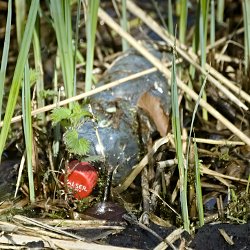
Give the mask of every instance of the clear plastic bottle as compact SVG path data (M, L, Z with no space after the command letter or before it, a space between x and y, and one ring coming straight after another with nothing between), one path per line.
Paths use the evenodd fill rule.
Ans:
M145 152L148 135L150 132L150 126L155 129L154 125L149 117L137 107L137 103L140 97L143 93L148 92L152 95L159 98L164 112L169 113L171 103L169 93L169 89L166 78L158 71L124 83L118 86L95 95L90 98L90 101L94 116L96 117L97 122L89 121L85 122L79 130L79 137L83 137L89 140L91 145L90 155L101 155L101 148L103 145L103 149L107 164L113 172L113 184L118 185L129 173L132 167L137 164ZM121 57L117 59L106 73L102 81L97 86L123 78L135 73L151 68L152 66L145 58L132 49L131 49ZM149 51L159 58L162 57L161 53L153 49L152 46L148 46ZM97 128L102 145L99 144L96 135L96 128Z

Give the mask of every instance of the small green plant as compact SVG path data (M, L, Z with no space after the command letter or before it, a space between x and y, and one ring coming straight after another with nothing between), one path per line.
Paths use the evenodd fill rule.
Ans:
M248 219L249 221L250 203L250 197L248 193L244 191L240 191L236 189L230 187L229 192L231 198L227 206L227 218L231 220L232 221L239 223L247 223Z
M67 108L63 107L58 107L53 110L51 115L52 121L54 126L59 123L65 130L63 137L63 141L66 147L66 150L70 153L78 155L78 156L82 156L87 154L89 150L89 143L87 140L83 138L79 138L78 135L77 129L78 129L80 125L82 125L87 117L92 117L92 114L90 112L83 109L82 108L79 103L75 103L72 105L72 109Z

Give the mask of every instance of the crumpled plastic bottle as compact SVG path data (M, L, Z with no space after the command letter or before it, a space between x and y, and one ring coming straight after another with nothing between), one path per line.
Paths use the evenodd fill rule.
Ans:
M149 130L145 129L149 123L154 127L150 118L138 108L137 103L141 95L147 92L160 99L161 106L166 114L169 114L171 104L170 93L166 78L159 72L155 72L124 83L118 86L94 95L90 99L90 103L97 122L90 120L85 122L79 129L79 136L87 139L90 143L90 155L101 155L101 147L103 146L106 162L110 169L114 169L112 183L117 186L129 173L132 167L137 164L145 152ZM115 61L106 73L103 79L97 86L101 86L105 84L128 76L153 67L144 57L137 53L134 49L130 49L129 51ZM161 58L162 54L154 49L151 45L147 45L147 49L157 57ZM100 139L102 145L99 144L96 134L96 128L98 131Z

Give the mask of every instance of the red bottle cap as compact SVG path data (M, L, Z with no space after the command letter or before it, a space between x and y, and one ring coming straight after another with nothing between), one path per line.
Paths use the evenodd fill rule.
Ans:
M91 165L87 162L80 162L76 160L74 160L69 163L68 170L69 175L68 175L67 179L67 183L68 187L72 189L75 198L78 199L82 199L90 195L97 182L98 178L98 174L96 169Z

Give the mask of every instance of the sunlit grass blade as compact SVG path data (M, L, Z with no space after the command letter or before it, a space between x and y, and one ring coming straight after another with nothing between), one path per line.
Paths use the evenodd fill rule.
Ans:
M200 0L200 6L201 8L200 13L199 26L200 42L201 60L201 66L204 70L205 69L206 61L206 54L207 36L208 18L208 2L210 1L204 0ZM203 119L207 121L208 119L208 113L206 109L202 109L202 115ZM202 98L206 101L207 97L206 93L204 90ZM199 81L203 82L203 77L199 78L202 79Z
M0 159L4 149L10 126L11 119L13 115L18 95L23 75L24 67L27 60L31 42L35 22L39 5L39 0L32 0L27 21L25 28L24 33L21 44L13 77L9 96L2 128L0 136Z
M11 24L12 8L12 1L10 0L8 2L8 12L7 17L6 28L4 44L2 57L1 61L0 78L0 120L1 122L2 110L2 104L4 92L4 87L6 74L6 70L7 66L9 49L10 41Z
M73 96L74 69L73 68L73 49L72 38L71 15L71 10L70 1L64 0L65 1L58 0L50 1L50 7L51 15L53 19L53 23L56 34L59 52L60 62L62 70L63 77L66 94L68 98Z
M200 14L200 21L199 25L200 29L200 43L201 55L202 67L204 63L205 65L206 59L206 55L207 37L208 17L209 5L209 1L207 0L200 0L200 9L201 7Z
M215 39L215 5L214 0L211 0L211 6L210 21L210 46L214 47Z
M86 21L87 41L87 54L86 67L85 86L85 92L91 90L92 82L92 75L94 56L95 40L97 21L97 17L99 5L99 0L91 1L93 0L88 0L87 23Z
M200 176L201 175L200 170L200 165L199 161L197 145L195 141L194 143L194 147L195 165L195 183L196 195L197 205L199 220L199 225L200 227L204 225L204 218L203 201L202 192Z
M217 14L216 12L217 20L218 22L222 23L224 18L224 12L225 0L218 0L217 3Z
M81 0L78 0L77 3L77 11L76 26L75 39L74 56L74 67L73 65L74 71L74 77L73 75L74 79L73 82L74 87L73 87L74 89L73 94L75 97L76 93L77 77L76 67L77 59L78 44L79 34L79 28L80 24L79 22L80 18L81 4Z
M25 24L26 14L26 1L24 0L15 0L16 16L16 25L17 41L19 46L20 46L22 38L23 29Z
M185 230L189 232L190 228L189 215L188 216L187 194L187 168L185 168L182 147L182 141L181 137L180 118L179 112L178 97L178 93L176 75L175 54L173 53L172 65L171 80L171 86L172 108L172 127L176 149L176 151L178 162L179 175L180 187L180 198L181 204L182 216L184 227Z
M26 151L26 163L28 172L29 190L30 201L35 203L35 192L33 176L32 159L32 144L33 146L32 139L33 134L32 129L31 108L30 83L30 76L28 63L26 63L24 71L24 79L22 89L22 101L23 119L23 123L24 135Z

